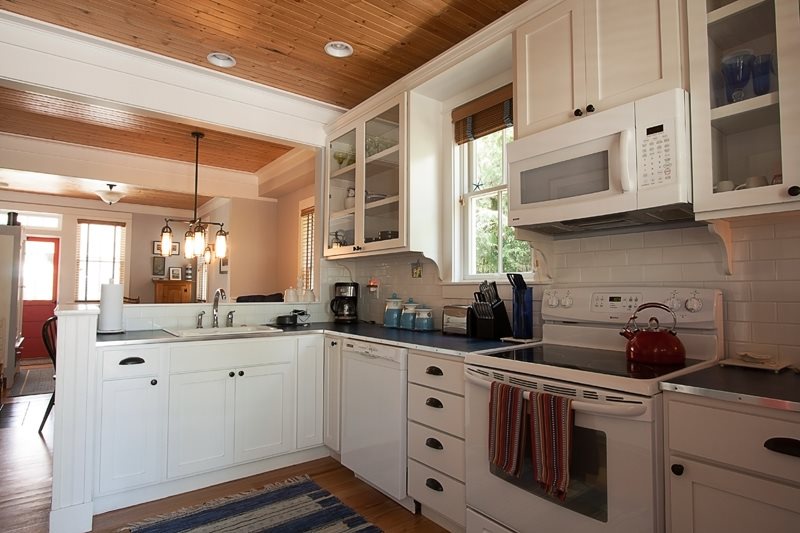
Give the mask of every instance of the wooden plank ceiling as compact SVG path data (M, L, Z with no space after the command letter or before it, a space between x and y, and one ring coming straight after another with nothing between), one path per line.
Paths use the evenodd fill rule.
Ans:
M112 0L0 0L1 9L159 54L339 106L351 108L521 4L524 0L296 0ZM350 58L340 59L327 56L323 51L324 44L333 40L342 40L352 44L356 52ZM215 51L229 53L237 59L237 65L230 69L220 69L207 62L206 55Z

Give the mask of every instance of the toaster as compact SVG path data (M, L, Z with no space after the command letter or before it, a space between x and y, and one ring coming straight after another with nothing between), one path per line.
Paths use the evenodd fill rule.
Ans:
M442 332L446 334L469 335L468 320L470 309L468 305L445 305L443 308L442 323Z

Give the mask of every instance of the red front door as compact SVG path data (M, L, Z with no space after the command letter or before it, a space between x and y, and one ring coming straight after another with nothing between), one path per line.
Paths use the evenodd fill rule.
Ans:
M46 237L27 237L23 262L23 310L22 333L24 339L21 355L23 359L48 357L41 335L42 327L46 319L53 315L57 300L57 288L59 257L59 239Z

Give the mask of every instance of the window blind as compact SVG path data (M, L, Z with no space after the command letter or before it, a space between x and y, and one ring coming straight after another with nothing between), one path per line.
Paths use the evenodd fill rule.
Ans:
M125 222L78 219L76 230L76 262L74 286L75 290L75 301L99 301L101 284L107 283L110 279L117 283L124 283L126 272L126 257L125 253L126 227Z
M454 127L454 136L456 144L460 145L513 125L513 85L508 84L458 107L452 110L452 120Z
M314 256L313 252L314 238L314 227L315 211L314 206L301 210L300 217L300 241L299 245L300 251L300 275L303 284L302 288L308 290L313 290L313 270Z

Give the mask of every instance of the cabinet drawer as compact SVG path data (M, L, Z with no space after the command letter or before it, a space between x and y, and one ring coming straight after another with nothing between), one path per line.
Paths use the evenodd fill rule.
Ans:
M295 360L297 342L296 338L277 338L265 339L236 339L212 341L202 341L176 344L172 346L170 354L170 373L176 373L226 369L241 366L253 366L267 364L289 363Z
M408 466L408 494L416 500L460 525L464 527L466 519L465 485L424 465L409 459Z
M160 347L151 346L147 347L118 349L107 349L102 351L103 379L110 379L129 378L158 375L159 371L159 355L161 352Z
M669 413L669 447L672 452L681 452L733 465L737 467L796 482L800 477L800 458L767 449L764 444L770 439L781 438L800 440L800 423L768 417L768 409L761 415L738 412L674 401L668 403Z
M408 456L414 459L463 482L465 478L465 445L464 440L448 435L436 430L422 426L413 422L408 423Z
M463 363L459 361L452 361L428 356L413 351L409 353L408 374L408 381L462 395L464 395L464 372Z
M432 389L409 383L408 388L408 419L427 425L455 436L464 438L464 431L465 427L464 416L465 409L464 398L453 394Z

